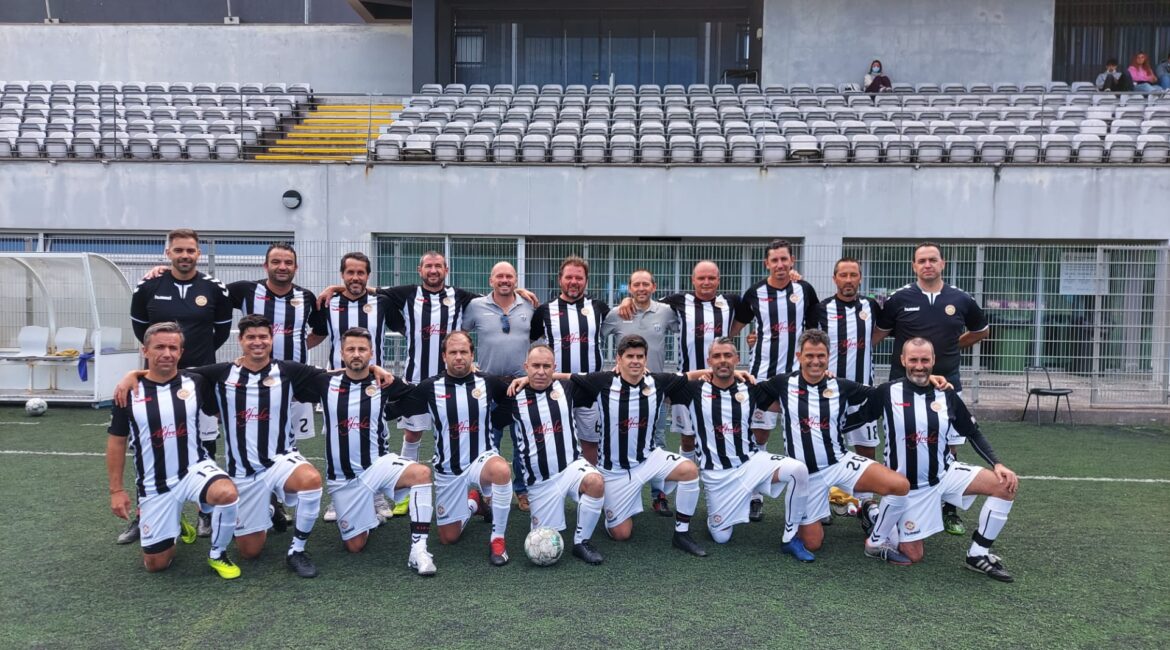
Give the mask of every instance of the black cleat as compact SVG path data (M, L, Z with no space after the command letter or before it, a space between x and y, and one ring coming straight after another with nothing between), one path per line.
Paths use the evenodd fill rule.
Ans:
M489 561L491 565L499 567L506 565L509 561L509 557L506 548L505 540L502 536L491 540L489 547Z
M1007 583L1013 582L1014 578L1003 566L999 557L992 554L981 556L967 556L965 566L970 570L982 573L995 580Z
M876 517L878 505L876 501L872 499L867 499L861 503L861 508L858 510L857 515L864 533L868 537L872 531L876 522Z
M572 554L586 563L592 565L600 565L603 561L603 557L591 544L589 540L584 540L583 542L573 545Z
M139 520L136 516L128 523L126 527L116 538L116 544L123 545L132 543L140 540L140 531Z
M672 540L672 546L698 557L706 557L707 553L704 548L695 541L689 532L679 532L675 531Z
M282 533L286 532L289 523L289 519L282 503L277 499L275 495L271 495L270 506L271 522L273 530L277 533Z
M670 507L668 500L665 495L660 493L657 498L653 499L652 506L653 511L660 516L666 517L673 516L673 512Z
M303 578L312 578L318 575L317 569L306 551L298 551L287 555L286 562L288 568Z
M212 531L211 518L210 513L205 513L201 512L198 514L197 529L197 536L200 538L210 538Z
M762 498L754 498L750 501L749 510L749 522L759 522L764 519L763 504Z

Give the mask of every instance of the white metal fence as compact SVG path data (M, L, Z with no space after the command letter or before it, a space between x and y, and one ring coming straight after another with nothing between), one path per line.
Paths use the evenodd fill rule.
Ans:
M1170 311L1167 278L1170 268L1170 248L1163 244L1142 245L1078 242L1037 244L989 241L985 242L943 242L946 281L971 293L988 314L992 336L964 354L964 386L976 401L1022 401L1026 367L1041 366L1051 368L1054 384L1075 388L1074 403L1148 405L1167 403L1170 380ZM340 256L351 249L366 252L374 262L373 281L380 285L416 284L419 255L430 249L445 253L450 264L449 284L487 293L489 268L502 259L516 264L523 285L545 300L556 295L558 263L569 254L581 255L590 262L590 295L614 306L624 296L629 272L642 267L655 273L660 295L689 289L691 268L698 259L713 259L722 271L722 290L739 292L764 275L763 258L768 238L748 240L694 239L555 239L532 237L411 236L386 234L358 241L294 241L299 257L298 284L315 291L337 282ZM824 298L836 291L831 280L832 264L843 254L862 261L863 291L880 299L913 279L910 263L913 241L845 241L841 247L806 246L793 236L797 267ZM149 267L163 263L163 235L105 238L32 234L0 237L0 250L95 251L109 256L134 284ZM225 281L263 278L261 263L268 244L288 237L208 236L202 244L205 270ZM0 321L0 346L13 346L18 325L27 324L17 311ZM888 340L877 349L878 377L884 379L892 345ZM393 336L387 342L394 363L402 363L401 337ZM221 350L221 359L236 355L234 340ZM323 349L313 353L323 360Z

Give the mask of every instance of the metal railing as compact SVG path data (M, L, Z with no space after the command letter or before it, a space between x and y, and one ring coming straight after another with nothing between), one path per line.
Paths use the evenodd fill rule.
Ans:
M964 391L975 401L1011 402L1024 396L1025 368L1040 365L1052 369L1054 383L1075 388L1074 402L1097 405L1164 405L1170 396L1170 247L1163 244L976 242L943 242L946 281L969 292L983 307L991 324L991 337L963 354ZM417 264L423 252L434 249L446 255L450 266L449 283L475 292L488 293L488 275L493 264L504 259L517 266L521 284L546 300L556 295L559 263L567 254L581 255L590 262L589 295L614 306L625 296L628 275L643 267L655 273L659 295L690 289L690 272L697 259L713 259L722 271L722 291L739 292L763 277L766 239L566 239L533 237L416 236L386 234L359 241L296 241L299 265L296 283L315 292L338 281L338 261L344 253L354 249L370 255L374 265L371 285L418 284ZM907 241L845 241L842 247L807 246L792 237L798 269L824 299L836 291L831 279L833 261L845 254L862 262L863 291L881 300L913 279L910 261L913 244ZM28 250L99 250L119 265L133 285L149 267L164 263L160 238L111 238L93 239L46 237L23 239ZM224 236L203 243L203 266L223 282L263 279L261 264L267 244L281 236L247 238ZM0 325L0 345L14 345L14 325L26 323L15 310ZM892 344L889 338L874 351L878 378L884 380ZM402 338L395 335L386 342L394 368L403 362ZM219 353L224 360L239 353L232 340ZM324 363L324 347L313 350L313 361ZM12 238L0 242L14 248L23 240ZM668 364L675 361L675 351L668 348Z

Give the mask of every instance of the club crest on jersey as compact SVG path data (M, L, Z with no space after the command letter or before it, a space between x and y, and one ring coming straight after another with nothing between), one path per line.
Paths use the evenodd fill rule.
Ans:
M870 314L868 312L862 311L859 314L859 318L863 320L867 320L870 318Z
M956 312L956 309L954 305L948 305L944 308L944 312L949 316L953 316Z
M550 398L554 400L560 400L563 396L562 392L555 389L550 392Z
M472 392L472 396L476 399L481 399L484 395L484 391L477 387Z
M200 307L206 306L208 303L208 299L204 296L200 295L195 298L194 301L195 304Z
M289 305L295 308L299 307L303 305L303 300L300 298L294 298L289 301Z
M654 393L654 389L650 386L647 386L642 389L641 394L648 397Z
M362 307L363 312L367 314L371 314L374 310L374 309L373 305L369 304L367 304Z
M721 309L727 308L727 301L721 296L714 301L715 306Z
M184 388L179 390L176 394L179 399L185 401L193 394L189 390Z
M262 380L263 385L267 387L272 387L277 385L278 381L275 377L269 376Z
M747 401L748 397L747 393L741 392L736 392L735 398L738 402L742 403Z
M588 307L583 307L580 311L580 313L584 316L590 316L592 312L590 308Z
M822 393L822 397L830 398L835 397L836 393L832 388L826 388Z
M372 384L367 386L364 391L367 396L372 397L376 396L378 393L378 387Z
M454 305L455 303L454 299L450 297L447 297L442 300L443 305L450 307Z
M931 403L930 407L935 413L939 412L943 410L944 406L943 402L939 401L935 401Z
M789 298L790 302L795 303L796 303L800 302L801 298L800 296L796 294L792 294Z

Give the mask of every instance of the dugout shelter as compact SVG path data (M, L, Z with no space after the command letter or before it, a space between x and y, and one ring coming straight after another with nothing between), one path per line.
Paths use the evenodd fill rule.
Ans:
M110 400L117 378L140 365L133 334L127 325L132 288L116 265L104 256L88 253L0 253L0 300L5 305L0 317L0 401L17 402L38 396L49 401L98 404Z

